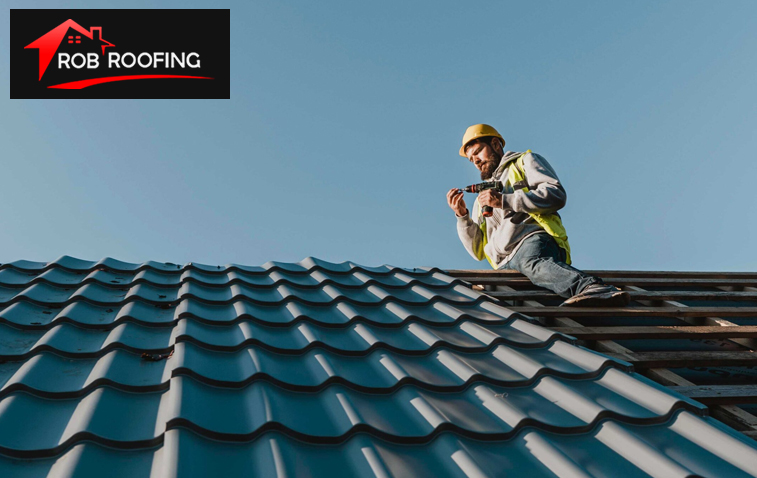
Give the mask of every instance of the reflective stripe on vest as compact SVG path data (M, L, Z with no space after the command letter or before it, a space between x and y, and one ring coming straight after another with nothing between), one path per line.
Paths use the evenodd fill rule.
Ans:
M571 264L570 248L566 231L559 216L554 213L547 214L529 213L530 216L549 234L554 238L560 248L565 249L566 255L565 264ZM525 177L524 168L524 156L532 151L528 150L517 158L508 169L508 174L507 181L513 186L514 190L522 190L528 192L527 182ZM480 251L475 251L479 256L479 252L483 254L491 266L496 270L498 265L485 253L484 249L488 241L486 221L482 214L480 205L476 198L473 208L479 219L479 227L483 234L480 246Z

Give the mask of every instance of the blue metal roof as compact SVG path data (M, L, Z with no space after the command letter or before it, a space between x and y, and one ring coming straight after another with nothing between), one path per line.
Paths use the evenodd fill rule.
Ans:
M757 476L757 443L707 416L706 407L632 372L630 365L576 345L573 338L544 329L525 316L510 311L439 270L360 266L349 262L335 264L310 258L297 263L268 263L260 267L157 263L131 264L110 259L94 262L64 257L52 263L20 261L0 266L0 476L148 477L265 476L446 476L455 477L522 476L538 477Z

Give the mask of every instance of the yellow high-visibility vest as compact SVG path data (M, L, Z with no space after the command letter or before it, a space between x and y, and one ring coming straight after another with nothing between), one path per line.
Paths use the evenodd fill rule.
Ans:
M568 241L568 236L559 216L554 213L547 214L529 213L530 216L549 234L554 238L560 248L565 249L566 255L565 264L571 264L570 247ZM529 191L526 184L524 169L523 158L527 154L532 152L528 150L513 161L512 165L508 169L507 181L514 189L517 184L517 189L521 189L525 192ZM481 209L478 199L476 199L473 208L473 214L478 216L479 220L479 226L483 234L483 238L480 244L480 250L475 251L479 257L482 253L491 266L496 270L498 265L485 253L484 247L488 242L486 222Z

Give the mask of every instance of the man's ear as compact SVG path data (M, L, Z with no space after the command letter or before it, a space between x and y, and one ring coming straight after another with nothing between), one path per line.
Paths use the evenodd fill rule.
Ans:
M491 146L493 150L497 153L501 155L503 154L503 147L502 142L499 138L495 137L494 136L491 140Z

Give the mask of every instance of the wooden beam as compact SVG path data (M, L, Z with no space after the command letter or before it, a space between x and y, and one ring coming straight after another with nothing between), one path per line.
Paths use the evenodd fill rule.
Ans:
M510 310L527 315L546 317L707 317L711 316L750 317L757 316L757 307L623 307L545 307L541 308L531 307L507 306Z
M738 326L734 327L712 326L612 326L594 327L584 326L582 327L549 327L553 331L573 336L581 340L618 340L641 339L717 339L740 338L757 338L757 326Z
M750 351L677 351L675 352L640 352L624 353L622 357L615 354L608 354L614 357L631 362L637 368L666 368L689 367L757 365L757 353Z
M692 386L674 386L669 388L683 395L701 402L707 405L726 405L752 403L757 403L757 385L707 385L701 386L696 385Z
M592 275L603 277L657 278L692 279L757 279L757 272L710 272L704 271L700 272L692 271L646 271L612 270L584 270L585 273ZM455 277L469 276L492 277L524 277L520 272L513 270L495 270L487 269L475 270L446 270L445 274Z
M714 326L737 327L740 325L720 317L727 316L723 312L730 308L725 307L710 316L709 314L703 318L694 318L690 316L681 316L682 320L693 325L707 325ZM757 348L757 341L752 338L733 338L728 340L753 350ZM669 306L687 308L687 305L673 300L665 300L661 303L665 306ZM639 292L644 290L639 287L633 286L628 286L627 290ZM644 300L638 302L645 304Z
M663 278L601 277L605 283L619 286L635 285L642 286L663 286L667 287L688 286L713 287L724 286L737 286L742 287L757 286L757 279L727 278L706 278L702 279L698 278L685 279ZM489 285L509 285L532 286L531 282L525 276L515 277L484 277L478 276L458 276L458 278L472 284Z
M713 417L752 438L757 439L757 416L752 414L733 404L723 404L721 405L710 405L710 410ZM647 376L665 385L686 387L696 385L666 369L647 369ZM697 323L698 325L702 322L710 326L728 328L728 330L738 329L742 327L729 321L716 317L708 317L703 320L686 317L681 320L690 323ZM731 338L727 340L752 348L755 340L751 338ZM739 286L718 286L723 291L732 292ZM663 305L686 306L679 302L671 301L662 301ZM740 287L744 292L757 292L757 287ZM625 288L630 291L645 291L639 287L631 286Z
M714 291L640 291L628 290L632 300L699 300L706 301L717 300L740 301L757 301L757 292L736 292ZM487 292L487 294L501 300L542 300L549 299L562 300L563 298L552 292L545 290L525 290L523 291L495 291Z
M734 405L709 405L711 414L714 418L743 433L751 437L753 434L757 434L757 417ZM645 375L655 381L670 388L690 386L695 387L696 385L671 371L667 369L649 369L644 371Z

